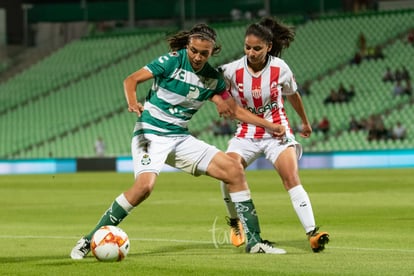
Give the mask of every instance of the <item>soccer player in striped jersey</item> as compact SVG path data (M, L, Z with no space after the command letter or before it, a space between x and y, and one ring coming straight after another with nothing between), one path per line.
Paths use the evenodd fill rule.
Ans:
M286 134L282 139L275 137L264 128L247 122L240 121L234 137L230 141L226 153L246 167L263 154L273 164L290 196L293 207L306 233L314 252L318 252L324 249L325 245L329 240L328 232L318 232L310 200L308 195L301 183L298 172L298 160L302 153L302 146L296 141L284 107L284 96L288 100L302 121L302 130L299 135L306 138L310 136L312 131L311 126L306 114L300 95L297 91L297 85L291 70L284 60L280 58L282 50L288 47L294 36L292 28L271 17L265 17L258 23L252 24L246 29L244 44L244 56L237 60L220 67L228 84L228 89L237 103L254 114L271 122L285 126ZM234 204L230 199L226 186L222 183L222 193L228 211L232 242L235 246L239 246L245 242Z
M90 241L95 231L104 225L118 225L131 211L151 194L158 175L165 163L196 176L207 175L226 182L231 199L238 207L238 215L244 218L245 230L248 240L245 252L252 253L286 254L283 249L276 248L261 239L258 220L241 164L215 147L197 139L188 132L187 123L207 99L217 104L219 112L223 115L233 116L238 119L247 121L267 129L275 135L284 135L284 127L258 117L237 105L226 92L226 86L222 75L207 62L210 56L219 52L220 46L216 44L216 32L206 24L197 24L189 31L182 31L170 37L168 41L172 52L161 56L126 78L124 82L124 89L129 111L136 113L138 117L133 134L131 146L134 167L135 181L131 188L118 196L93 229L79 240L71 252L71 259L82 259L90 252ZM150 79L155 79L144 104L137 101L136 89L137 85Z

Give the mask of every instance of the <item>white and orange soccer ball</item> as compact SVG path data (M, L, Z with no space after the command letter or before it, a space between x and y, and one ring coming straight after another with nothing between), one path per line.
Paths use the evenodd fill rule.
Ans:
M130 246L130 242L127 234L120 228L116 226L103 226L95 232L92 238L91 243L91 250L93 255L100 261L120 261L124 259L127 255L129 251Z

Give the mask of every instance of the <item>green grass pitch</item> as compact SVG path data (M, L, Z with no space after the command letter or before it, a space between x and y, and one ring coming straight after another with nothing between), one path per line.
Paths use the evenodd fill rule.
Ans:
M114 198L131 185L133 180L132 174L102 173L91 173L40 175L0 176L0 275L377 275L414 275L414 169L354 170L302 170L300 174L302 181L310 196L318 226L331 234L331 241L323 252L315 254L311 250L303 230L277 175L274 171L248 171L247 176L260 220L263 238L275 241L278 246L287 250L287 255L244 254L244 248L236 248L229 244L228 227L225 222L226 213L217 180L207 177L195 177L182 173L162 173L150 198L132 212L119 226L127 232L131 240L131 249L126 259L117 263L100 263L91 255L80 261L70 260L69 252L81 235L87 233L95 224Z

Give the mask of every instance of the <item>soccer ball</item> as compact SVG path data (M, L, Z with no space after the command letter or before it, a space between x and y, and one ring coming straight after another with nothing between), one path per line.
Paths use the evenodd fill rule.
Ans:
M103 226L95 232L92 238L91 243L91 250L94 256L100 261L120 261L124 259L127 255L129 251L130 246L130 242L127 234L120 228L116 226L106 225L108 226Z

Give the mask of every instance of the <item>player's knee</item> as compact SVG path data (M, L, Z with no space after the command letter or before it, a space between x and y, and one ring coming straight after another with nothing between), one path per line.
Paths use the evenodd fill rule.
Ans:
M144 185L142 188L141 192L144 196L145 199L150 196L150 193L151 195L153 188L152 190L152 186L148 185Z
M242 164L236 160L227 155L223 153L219 153L209 165L207 170L207 174L217 179L219 179L228 184L244 182L245 181L244 174L244 170Z
M143 195L145 199L150 196L150 193L151 195L153 189L153 185L150 183L142 183L139 188L139 193Z
M228 181L225 181L229 183L234 182L239 182L244 181L244 169L241 163L236 161L237 160L229 160L227 168L225 169L227 176Z
M127 193L130 195L131 201L130 203L134 206L138 205L140 203L149 197L153 189L153 183L142 181L136 181L133 186Z
M286 190L288 190L300 184L300 180L298 176L293 174L292 174L282 177L282 181Z

